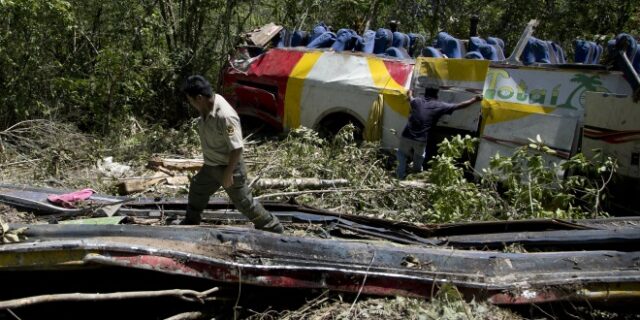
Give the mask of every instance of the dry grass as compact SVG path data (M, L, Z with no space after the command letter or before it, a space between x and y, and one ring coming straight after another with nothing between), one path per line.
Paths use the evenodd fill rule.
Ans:
M430 301L420 299L399 297L393 298L373 298L363 299L354 303L347 301L343 301L340 295L330 299L324 294L297 310L280 312L270 311L255 314L249 318L253 320L262 319L268 320L275 319L300 320L342 320L355 319L372 320L376 319L395 320L429 320L434 319L455 320L459 319L472 320L500 320L523 319L518 314L484 303L462 301L458 297L438 296Z

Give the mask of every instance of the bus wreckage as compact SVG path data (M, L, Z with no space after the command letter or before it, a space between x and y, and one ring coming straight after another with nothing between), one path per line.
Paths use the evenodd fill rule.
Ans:
M72 275L93 272L88 282L97 285L95 278L118 277L104 281L144 283L126 279L126 269L206 280L198 285L221 286L228 284L240 284L250 287L304 289L327 289L340 292L378 296L401 296L430 298L444 285L455 285L464 297L501 305L535 304L566 301L597 303L626 302L640 297L640 217L626 217L572 221L538 220L487 222L418 226L406 223L324 211L293 204L265 202L265 206L290 228L320 226L324 232L316 237L274 234L240 227L248 221L225 200L213 199L203 214L206 224L235 224L240 226L196 227L135 225L145 221L184 214L186 207L185 199L132 199L92 195L90 209L68 209L47 203L47 197L64 191L1 185L0 203L37 213L39 217L50 219L54 224L3 224L2 237L4 244L0 245L0 275L12 276L26 294L42 286L32 277L39 272L53 273L52 277L72 277L63 283L71 288L79 286ZM88 214L108 206L118 206L117 214L111 217L55 222L64 218ZM0 309L23 307L29 303L5 293ZM509 252L516 245L520 252Z
M485 48L502 51L499 45L482 44L486 40L472 36L467 45L443 32L437 36L437 48L426 47L421 56L414 59L382 53L376 54L336 50L340 36L329 50L297 46L273 48L253 57L243 47L223 76L223 94L241 115L256 118L282 131L302 126L322 130L336 131L349 122L360 128L364 139L380 142L383 148L395 149L409 113L408 90L414 90L418 95L426 87L440 88L439 98L446 102L464 101L479 93L485 95L482 102L442 117L434 135L442 138L456 134L469 135L480 139L475 160L475 171L481 173L483 168L488 168L490 159L497 154L509 156L518 148L527 145L538 136L555 153L544 155L549 164L559 164L580 152L591 158L600 149L602 156L612 155L618 162L617 176L612 187L619 200L617 210L637 214L640 210L637 202L631 199L640 192L640 105L636 102L640 92L640 51L633 37L623 34L610 41L606 61L601 47L593 43L589 50L576 50L576 63L566 63L563 50L553 42L536 39L531 36L537 23L534 19L527 26L510 57L504 58L504 54L493 55L491 60L462 58ZM434 153L438 139L430 139L428 155ZM445 52L449 58L435 57ZM475 50L464 54L467 47Z

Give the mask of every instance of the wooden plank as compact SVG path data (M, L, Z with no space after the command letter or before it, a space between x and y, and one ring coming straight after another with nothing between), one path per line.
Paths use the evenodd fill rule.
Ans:
M153 176L149 177L143 177L129 178L121 180L118 186L119 193L123 195L143 191L154 185L155 185L164 181L170 176L166 174L161 172L156 172Z
M273 23L269 23L258 29L254 31L247 34L249 38L253 44L259 47L263 47L283 29L284 28Z
M201 159L178 159L166 158L154 157L149 160L148 165L151 168L160 168L159 170L163 171L166 169L170 170L187 171L196 171L200 169L203 165L204 161Z

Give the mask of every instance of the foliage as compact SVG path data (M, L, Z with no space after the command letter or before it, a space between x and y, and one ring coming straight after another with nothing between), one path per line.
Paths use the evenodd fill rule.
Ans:
M530 145L519 149L511 157L504 157L497 155L491 159L490 169L486 170L483 179L484 184L496 190L498 182L504 189L503 194L509 205L505 213L506 218L513 218L517 219L523 216L538 218L560 218L564 219L594 217L605 213L600 211L600 204L605 195L604 191L617 167L615 162L611 157L603 158L598 155L589 161L583 154L578 154L560 165L547 163L546 155L556 155L555 151L545 145L539 136ZM565 173L570 173L565 179Z
M468 161L459 161L474 150L477 140L473 138L456 136L439 144L439 152L429 164L430 168L425 172L410 176L418 186L401 184L395 177L389 156L381 152L378 145L354 141L354 126L348 125L330 140L321 139L315 131L305 128L292 130L283 140L272 140L267 143L246 142L245 160L250 166L250 175L260 178L291 178L310 177L324 179L347 179L350 187L318 193L304 193L296 196L296 201L316 207L401 221L428 223L439 223L501 219L554 218L571 219L606 215L601 208L606 195L606 187L616 168L615 161L609 158L587 159L580 154L563 163L560 167L545 167L544 154L553 151L537 141L509 156L495 156L480 182L469 181L468 176L472 169ZM199 153L199 143L193 122L186 123L176 130L164 128L158 125L146 126L131 118L121 125L128 127L126 134L108 136L100 139L79 133L72 126L44 121L34 121L22 123L0 133L2 152L0 167L24 168L24 172L3 170L0 179L24 183L30 180L37 180L39 184L53 181L69 188L90 186L103 192L110 192L109 181L103 181L90 172L98 160L112 155L115 161L128 164L136 171L142 169L153 154L162 154L180 157L196 157ZM294 186L285 190L258 190L254 195L265 195L284 191L297 192ZM565 179L556 174L561 169L569 173Z
M387 25L392 18L401 22L401 31L421 33L431 39L438 31L446 31L460 38L468 36L469 18L473 13L480 17L479 33L483 36L492 35L505 39L508 48L513 47L528 19L537 18L542 22L535 36L560 42L566 50L571 48L571 41L578 37L603 42L619 32L640 32L639 6L636 0L621 0L594 2L570 0L554 1L464 1L449 2L441 0L374 0L274 0L266 1L246 0L222 1L218 0L100 1L56 0L2 0L0 6L0 130L21 121L38 118L72 123L83 131L104 135L123 130L122 124L131 116L147 122L178 127L192 116L186 109L178 88L188 74L198 73L207 76L215 86L220 83L220 73L242 32L272 21L293 29L309 30L321 20L337 29L347 27L362 32L366 26L373 30Z
M438 153L430 163L430 168L426 173L426 180L434 186L428 190L428 199L430 206L427 210L427 215L431 221L440 222L481 219L482 220L490 219L499 208L499 200L491 193L486 193L475 184L466 180L464 173L471 167L468 160L460 165L456 162L466 153L473 153L478 141L476 138L455 136L450 140L446 139L438 145Z
M353 188L374 189L373 191L329 194L319 197L308 195L297 198L300 202L325 208L339 208L345 212L354 213L361 211L381 215L396 204L393 194L381 192L377 196L375 190L382 191L388 186L393 186L393 178L382 166L384 159L379 155L378 145L366 143L360 146L356 144L353 134L355 129L354 125L347 125L329 141L320 138L317 132L303 127L294 130L280 143L274 148L264 144L258 146L253 150L249 150L248 154L250 159L267 159L267 163L257 163L254 171L257 176L273 178L284 178L311 177L323 179L349 179Z
M383 168L387 160L377 149L376 145L365 144L358 146L353 140L353 126L347 126L330 141L322 140L314 131L304 128L295 129L281 143L272 142L275 148L262 144L248 151L250 159L263 159L267 161L256 163L255 172L259 177L280 178L313 177L325 179L347 179L351 186L349 192L331 192L320 195L306 194L296 197L297 201L317 207L337 210L347 213L372 215L378 217L415 222L436 223L504 219L553 218L573 219L606 215L600 208L606 192L606 186L616 167L613 159L586 159L581 153L563 163L560 167L548 167L542 155L553 151L540 142L536 142L515 152L512 156L495 156L479 182L468 181L468 173L473 170L469 162L458 160L473 152L477 143L476 138L456 136L439 144L438 153L429 163L430 167L427 171L410 177L425 187L412 187L399 185L392 172ZM556 173L559 171L570 172L566 179Z

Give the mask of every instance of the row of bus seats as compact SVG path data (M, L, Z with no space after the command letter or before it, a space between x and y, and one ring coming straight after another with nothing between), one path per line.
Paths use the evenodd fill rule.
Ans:
M425 40L423 35L412 33L407 34L399 32L392 32L388 29L381 28L376 31L366 30L362 36L350 29L340 29L335 33L331 31L323 22L314 27L312 32L282 30L279 37L274 38L274 46L279 47L293 47L304 46L308 48L331 48L337 52L346 51L355 51L374 54L384 56L400 58L409 58L414 56L424 44Z
M432 46L425 47L420 55L428 57L441 57L445 56L449 58L485 59L487 60L498 61L505 59L504 52L504 41L498 38L492 37L485 39L478 37L470 37L468 50L463 41L452 36L445 32L439 32Z
M488 37L486 40L478 37L473 37L470 43L470 49L468 53L463 42L444 32L439 33L432 46L425 46L425 37L419 34L413 33L406 34L401 32L393 32L389 29L381 28L376 31L368 30L361 35L350 29L340 29L334 34L323 22L314 27L312 32L298 31L291 32L283 29L278 37L274 39L276 47L292 47L305 46L309 48L330 48L338 52L345 51L355 51L374 54L382 56L405 59L417 56L435 57L464 58L498 60L504 60L504 43L500 38Z
M603 46L592 41L580 40L574 41L575 54L574 59L575 63L590 64L599 64L604 51ZM640 50L638 50L638 43L634 37L625 33L621 33L614 39L609 40L607 43L607 51L609 56L611 57L615 56L615 52L617 45L621 42L626 42L626 54L636 72L640 73Z
M626 47L626 55L636 73L640 74L640 51L638 47L638 43L636 39L631 34L622 33L617 35L615 39L612 39L607 42L607 49L609 57L614 57L616 51L618 47Z
M565 54L562 48L555 42L541 40L531 36L521 56L521 61L526 65L537 63L541 63L562 64L567 62ZM592 41L582 40L577 40L573 42L574 48L574 63L585 64L599 64L604 52L603 46ZM622 34L607 43L607 50L611 55L618 41L623 38L630 43L627 55L632 63L636 71L640 71L640 54L636 48L637 44L632 36L626 34Z
M525 65L528 65L536 63L540 63L563 64L567 62L565 53L562 47L558 44L552 41L542 40L534 37L530 37L520 57L520 61Z
M309 48L330 48L338 52L345 51L356 51L384 56L404 59L417 56L477 59L483 59L497 61L505 60L505 45L503 39L492 37L483 38L477 37L471 37L468 42L468 48L465 42L452 36L445 32L439 32L431 47L425 45L425 37L419 34L411 33L393 32L389 29L381 28L376 31L367 30L361 35L350 29L339 29L335 34L323 23L318 23L311 32L299 31L290 32L283 29L278 37L274 38L274 47L292 47L305 46ZM530 37L520 57L521 62L526 65L537 63L564 64L567 60L563 48L555 42ZM598 64L603 52L602 46L590 41L578 40L574 42L574 63L591 64ZM617 41L623 38L632 43L627 54L637 72L640 72L640 50L637 50L637 43L633 37L627 34L622 34L614 39L610 40L607 47L609 51L613 50Z
M575 63L590 64L599 64L600 58L603 52L603 47L595 42L583 40L576 40L574 43L574 52L575 50L574 61Z

